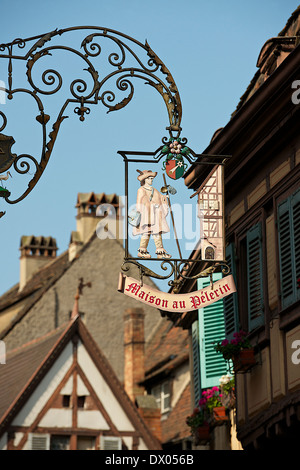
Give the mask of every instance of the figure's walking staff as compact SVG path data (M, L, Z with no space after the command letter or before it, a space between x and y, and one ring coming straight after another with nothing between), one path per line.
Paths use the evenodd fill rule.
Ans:
M177 235L174 218L171 205L170 197L169 197L168 198L168 202L170 213L174 231L174 235L176 240L177 245L180 259L182 259L182 256L180 247ZM163 172L164 185L165 185L164 187L167 194L169 196L169 193L168 186L166 182L165 174Z

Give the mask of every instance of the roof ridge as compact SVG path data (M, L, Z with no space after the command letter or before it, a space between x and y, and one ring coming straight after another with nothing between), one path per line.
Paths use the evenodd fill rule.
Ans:
M32 394L32 388L37 380L42 380L43 376L42 372L45 371L45 366L49 367L49 362L53 358L53 354L56 350L58 354L60 354L59 347L60 343L64 338L68 338L67 334L68 334L73 326L78 323L79 315L76 318L69 321L67 327L62 330L62 332L56 340L51 346L47 352L42 360L36 368L32 374L26 381L25 385L21 387L20 391L11 403L9 407L6 411L0 418L0 436L1 434L1 429L5 424L9 417L16 409L22 400L27 400L28 394Z
M33 339L9 351L8 350L7 357L12 356L18 354L22 350L26 348L30 347L42 342L47 339L56 334L61 330L67 329L71 321L67 321L58 327L48 332L43 335Z

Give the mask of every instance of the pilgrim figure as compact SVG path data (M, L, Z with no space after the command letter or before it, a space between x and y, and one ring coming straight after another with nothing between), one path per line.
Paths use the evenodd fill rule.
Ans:
M143 258L151 258L151 256L147 250L148 244L151 236L152 236L156 247L156 254L158 258L166 259L171 258L171 255L167 253L163 246L162 234L170 231L166 218L169 211L167 196L162 194L152 186L154 177L155 178L157 173L150 170L146 170L142 171L138 170L139 175L137 178L140 182L141 185L137 192L136 210L141 214L139 226L133 228L133 235L141 235L140 245L138 251L138 257Z

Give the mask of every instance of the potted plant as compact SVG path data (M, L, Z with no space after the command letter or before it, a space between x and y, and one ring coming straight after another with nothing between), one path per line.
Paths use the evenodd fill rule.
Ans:
M235 378L229 375L224 375L219 379L220 383L220 389L222 393L221 401L223 405L224 406L229 409L231 409L235 408L236 399L235 394Z
M220 391L219 387L215 386L202 392L202 397L199 401L199 405L201 409L203 409L204 414L208 414L211 418L213 422L227 421L228 419L226 412L226 407L222 403L222 395Z
M209 423L206 421L204 411L199 408L195 408L192 415L188 416L186 420L187 425L191 428L191 432L194 438L195 444L196 446L202 441L208 441L210 438L210 432Z
M217 343L214 347L216 351L222 354L225 360L232 360L235 372L242 371L247 371L251 367L256 364L254 353L254 349L251 344L244 331L242 330L233 334L233 338L230 342L227 338Z

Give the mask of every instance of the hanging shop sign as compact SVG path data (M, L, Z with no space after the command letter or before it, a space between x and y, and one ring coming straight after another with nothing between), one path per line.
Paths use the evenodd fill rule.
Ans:
M120 272L119 280L118 291L147 305L152 306L160 310L171 312L179 313L191 311L206 307L237 291L236 290L234 280L232 275L228 275L218 281L213 283L207 287L197 291L183 294L164 293L148 285L144 284L142 286L141 282L131 277L128 277L121 273Z
M138 286L144 286L144 277L150 277L160 280L168 280L168 284L172 289L172 295L178 295L185 281L210 276L211 285L213 272L222 272L225 276L231 273L226 263L224 245L224 181L223 165L230 156L196 154L187 144L187 139L178 136L162 139L163 145L153 152L123 151L118 152L123 158L125 165L125 249L124 263L120 266L125 275L129 273L130 265L135 265L139 270L140 280ZM189 221L193 226L198 215L200 222L200 232L195 235L195 256L185 259L182 255L181 244L186 242L184 234L186 227L186 205L177 194L176 181L184 176L189 164L197 165L210 165L206 179L197 192L191 196L199 195L197 203L198 208ZM163 308L178 311L171 301L163 298L161 304ZM183 311L194 310L193 303L189 304L187 296L183 301ZM152 298L156 299L154 306L158 306L160 298L157 293L148 295L146 303ZM141 293L119 290L126 294L130 293L138 300L144 301ZM176 219L173 208L181 207L181 220ZM174 237L176 243L175 250L170 250L170 237ZM214 294L211 293L210 303Z

